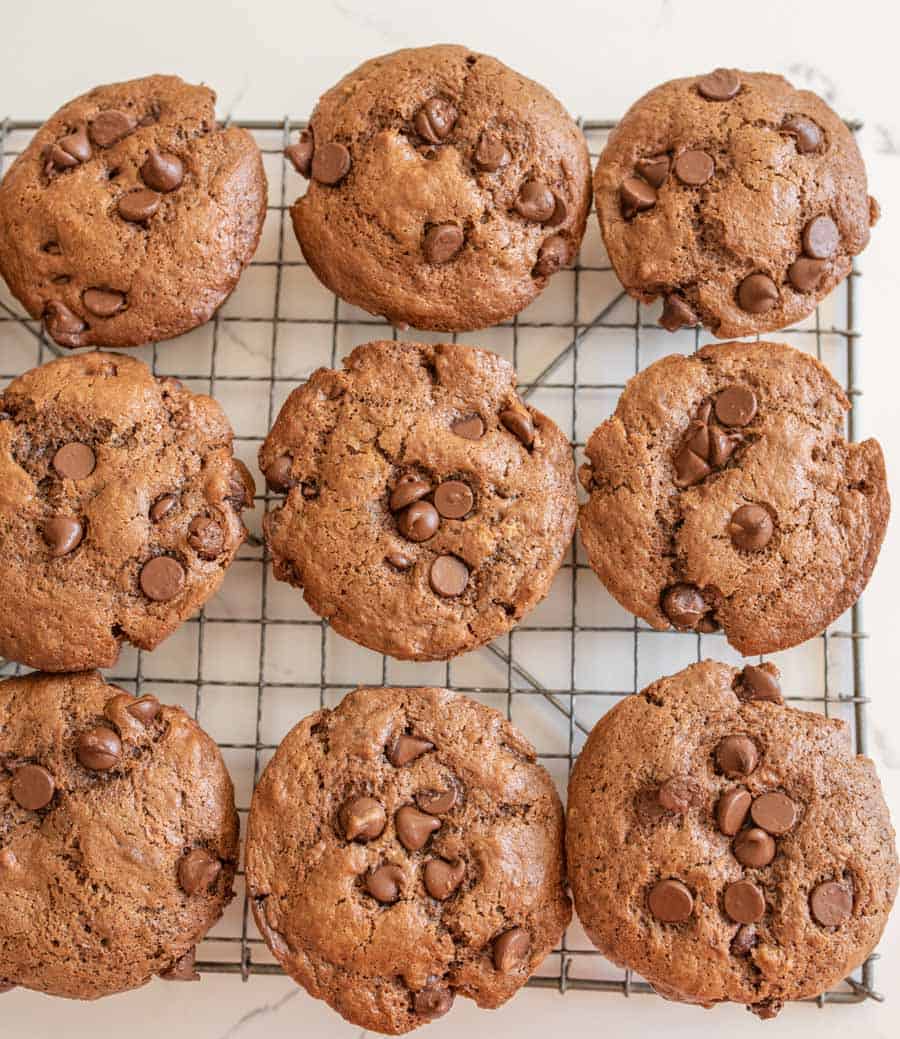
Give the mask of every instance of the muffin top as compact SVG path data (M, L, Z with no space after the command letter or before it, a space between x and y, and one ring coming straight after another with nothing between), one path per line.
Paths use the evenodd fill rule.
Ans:
M217 746L182 709L160 704L151 694L137 698L105 682L95 671L55 676L33 674L0 682L0 985L17 985L58 996L89 1000L143 985L155 974L174 980L192 980L194 948L233 897L232 885L238 858L238 822L232 784Z
M569 785L567 844L569 875L579 919L599 949L618 964L632 968L669 998L708 1005L723 1001L743 1002L763 1018L777 1014L783 1001L813 997L841 981L865 959L879 939L896 894L898 870L894 833L872 761L852 753L845 723L782 705L777 672L771 664L742 670L706 660L622 700L597 723L577 761Z
M0 655L38 669L60 671L112 666L124 640L147 649L155 646L214 594L246 534L240 511L252 503L253 481L243 465L232 457L232 430L221 408L212 398L190 392L176 379L155 377L144 362L122 355L95 352L64 357L25 373L0 392Z
M46 332L61 346L129 347L176 336L208 320L234 287L259 242L266 205L266 182L259 151L249 131L216 124L213 90L188 84L175 76L156 76L98 87L65 105L40 128L0 185L0 269L11 290L32 317L43 319Z
M359 1027L396 1035L447 1013L457 993L491 1009L511 998L560 939L572 913L564 885L562 808L550 775L536 762L534 749L499 712L448 690L425 688L364 688L347 695L335 710L322 710L301 721L282 742L254 792L248 829L247 880L256 922L281 965L303 986Z
M397 324L427 329L471 330L499 323L523 309L545 286L550 275L575 259L590 206L590 163L584 136L550 92L494 59L459 46L439 46L399 51L367 61L320 98L307 130L287 152L299 170L310 178L309 189L291 208L295 230L306 259L323 282L344 299Z
M447 659L485 643L508 630L544 597L571 540L577 508L570 442L550 419L520 400L513 367L495 354L472 347L447 344L430 345L387 341L357 346L340 371L320 369L288 398L260 452L260 466L273 490L288 497L265 517L264 528L276 576L304 589L305 600L342 635L400 659Z
M613 414L589 437L580 479L590 498L581 508L579 528L591 565L611 593L625 607L660 630L668 626L705 633L721 627L731 644L745 656L785 649L819 633L858 599L873 570L886 529L890 505L883 455L877 442L847 443L843 428L849 401L825 367L810 355L784 345L764 342L711 345L690 356L674 355L660 360L630 380Z
M624 287L646 303L660 295L665 301L661 324L670 330L701 323L721 339L781 328L801 320L850 272L852 258L868 244L870 226L877 218L877 204L868 196L865 169L852 133L822 99L810 91L798 91L781 76L718 68L714 73L669 81L653 89L632 106L610 136L594 173L596 207L608 254Z

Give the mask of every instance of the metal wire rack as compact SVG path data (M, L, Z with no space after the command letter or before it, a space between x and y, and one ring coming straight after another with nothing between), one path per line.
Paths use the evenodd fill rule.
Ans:
M259 530L272 496L262 492L248 521L252 532L216 598L152 654L126 648L108 677L139 694L151 688L165 700L186 707L217 740L233 776L243 824L254 784L281 738L296 721L319 706L332 706L355 684L445 685L500 708L529 736L564 796L568 771L593 723L621 697L637 691L656 678L706 657L738 662L722 636L656 632L620 609L599 585L578 548L573 547L546 601L505 638L449 664L405 665L343 641L303 604L299 593L273 580ZM283 149L306 124L286 117L279 121L242 122L260 144L269 181L268 213L261 247L232 297L208 325L174 341L135 350L159 374L178 375L192 388L217 396L235 425L235 448L264 488L255 454L287 393L321 364L335 366L356 344L375 338L458 339L403 331L339 301L316 282L296 246L287 209L304 185L283 158ZM593 220L574 269L557 275L539 300L508 324L464 338L508 356L520 374L520 391L569 432L578 463L589 432L611 411L627 379L661 355L699 349L702 330L662 333L656 323L657 309L632 302L615 279ZM819 638L775 657L794 705L847 720L857 753L867 751L863 608L860 602ZM774 337L811 352L828 365L855 405L848 416L847 436L856 439L858 396L857 267L809 320ZM586 989L626 995L653 993L648 983L611 965L592 947L576 921L529 985L559 990ZM198 951L199 970L249 976L281 972L252 922L241 870L236 881L239 896ZM60 352L0 285L0 384ZM843 985L812 1000L820 1006L884 998L875 989L874 955ZM0 169L23 150L39 123L7 120L0 125ZM595 158L614 122L586 120L581 123ZM0 675L18 673L18 665L0 660Z

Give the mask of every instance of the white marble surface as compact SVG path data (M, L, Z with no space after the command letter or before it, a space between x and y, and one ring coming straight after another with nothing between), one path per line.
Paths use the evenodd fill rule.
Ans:
M895 75L896 18L885 3L790 2L763 0L751 5L639 0L629 4L460 0L444 5L341 0L316 5L265 0L240 3L159 0L151 5L54 1L3 10L0 70L0 112L20 118L44 116L63 100L95 83L163 70L208 81L219 90L220 110L244 118L306 115L319 92L364 58L395 47L454 40L492 53L551 87L574 113L613 118L646 88L663 79L722 64L778 71L823 93L841 114L867 121L861 136L873 190L885 213L862 259L864 429L882 439L892 475L900 465L900 354L895 331L898 288L896 257L900 242L900 126ZM17 991L2 997L0 1037L93 1037L103 1032L194 1039L226 1037L353 1036L360 1034L282 978L254 977L246 986L232 976L207 976L199 986L155 984L97 1004L78 1005ZM879 986L896 990L885 1006L788 1008L776 1022L762 1025L740 1008L721 1008L709 1013L648 998L526 991L491 1016L460 1000L451 1015L428 1029L436 1037L489 1029L496 1036L594 1035L599 1028L632 1037L663 1029L674 1035L750 1034L835 1035L852 1027L869 1036L895 1036L900 1028L900 920L897 913L882 945ZM865 601L873 747L896 819L900 817L900 703L895 687L900 668L900 604L895 589L900 571L900 538L895 520Z

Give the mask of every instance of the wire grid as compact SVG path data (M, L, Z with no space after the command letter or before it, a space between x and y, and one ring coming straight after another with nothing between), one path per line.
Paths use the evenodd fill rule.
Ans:
M452 662L422 665L396 662L340 638L304 605L300 593L274 580L260 535L262 513L280 498L266 493L255 455L288 392L320 365L336 366L357 343L380 337L457 341L457 336L402 331L337 299L316 282L296 244L287 210L304 185L283 157L283 149L306 122L285 119L242 123L259 143L269 179L268 211L261 247L232 297L209 324L172 342L134 350L159 374L178 375L190 388L217 396L235 425L235 451L249 466L260 489L254 513L244 516L252 531L216 598L151 654L126 647L108 677L139 694L150 686L167 702L183 705L216 738L234 779L243 829L253 787L281 738L308 711L335 704L357 684L444 685L499 708L530 737L563 796L570 767L592 725L622 697L638 691L655 678L707 657L741 663L722 636L655 631L622 610L601 587L579 547L572 547L547 599L505 638ZM656 322L660 304L647 307L630 300L615 278L593 218L574 269L556 275L540 298L510 323L465 338L508 357L522 379L519 391L569 432L578 465L590 431L611 412L627 378L666 353L698 350L703 330L662 333ZM867 751L863 608L859 602L820 637L774 657L794 705L845 719L858 754ZM813 353L829 367L857 403L858 331L855 268L809 320L774 337ZM654 993L646 982L606 961L592 946L576 920L529 985L560 990L587 989L624 995ZM235 881L239 896L199 948L200 971L250 975L282 973L252 922L241 868ZM61 352L0 285L0 384ZM874 989L874 955L840 987L811 1000L820 1006L884 998ZM7 120L0 125L0 170L25 148L38 123ZM596 159L613 121L580 121ZM20 666L0 660L0 674L19 673ZM856 408L848 416L847 434L855 440Z

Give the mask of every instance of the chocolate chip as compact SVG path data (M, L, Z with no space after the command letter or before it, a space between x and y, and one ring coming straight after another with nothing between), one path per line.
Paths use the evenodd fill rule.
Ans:
M731 735L721 740L714 751L718 768L727 775L734 777L746 776L753 772L758 764L759 756L756 744L749 737L742 735Z
M741 434L724 430L719 427L710 427L709 432L709 461L713 467L720 467L726 463L742 440Z
M458 118L457 110L452 103L440 97L434 97L424 103L414 117L414 126L418 134L432 144L439 144L449 136Z
M406 734L401 734L391 742L386 751L386 755L390 763L397 768L404 767L428 752L434 749L434 744L424 739Z
M721 796L716 806L716 815L718 826L721 832L728 836L734 836L742 827L748 815L752 799L750 794L744 787L736 787L725 791Z
M777 677L765 666L745 665L736 690L740 699L747 701L764 701L782 704L783 700L779 683Z
M453 808L457 800L457 791L453 786L445 790L439 790L421 791L416 794L416 803L421 810L432 815L440 815L445 814Z
M121 140L133 131L137 125L137 121L131 114L118 110L112 109L99 113L90 124L90 138L99 147L104 148L109 147Z
M387 554L385 558L388 563L401 571L405 571L411 568L414 564L414 560L409 556L401 552L392 552Z
M687 920L693 912L693 896L688 888L681 882L672 878L662 880L655 884L648 894L648 902L651 913L658 920L664 923L678 923Z
M750 868L762 868L771 863L775 856L776 846L774 839L764 830L757 827L752 827L740 832L734 841L733 850L735 856L741 864Z
M443 264L453 259L462 249L464 242L464 236L462 230L454 223L445 223L430 227L424 235L422 249L426 262L434 264Z
M434 504L438 512L442 517L450 519L461 519L471 511L474 503L474 496L468 485L461 481L455 480L449 480L439 485L435 492L434 499Z
M348 148L339 142L328 142L316 149L313 156L311 166L312 178L319 183L330 186L338 184L348 173L351 167L351 157Z
M81 542L83 535L83 526L78 520L71 517L58 516L52 518L45 523L42 531L43 537L50 550L51 557L56 558L64 556L73 551Z
M776 836L784 835L795 825L797 814L797 808L793 801L786 795L780 792L771 792L761 795L755 799L751 808L751 815L755 823L764 830Z
M748 425L756 415L757 407L757 401L755 393L748 387L743 385L735 385L727 388L719 393L715 401L715 410L716 416L720 422L729 427L742 427Z
M129 222L139 223L147 221L157 210L162 200L162 196L158 193L145 188L139 188L128 192L118 199L117 210L120 217Z
M404 879L403 870L399 866L392 864L385 864L371 872L366 879L365 885L366 891L379 902L385 904L390 904L396 902L400 896L401 885Z
M476 415L471 415L455 420L451 425L451 429L454 434L463 438L471 440L478 440L484 435L484 424L480 416Z
M422 542L431 538L436 532L440 525L440 517L434 505L426 501L416 501L397 516L397 527L401 534L409 540L416 542Z
M700 186L706 183L713 175L715 171L715 164L713 158L707 153L701 150L687 150L676 157L674 167L676 175L685 184L691 186Z
M86 162L92 156L92 151L85 127L82 126L59 140L58 146L67 154L80 163Z
M820 148L822 141L822 131L815 122L804 116L796 115L788 118L782 125L782 130L795 138L797 151L802 154L814 152Z
M429 860L426 864L424 872L424 884L429 895L438 900L443 901L450 897L459 887L465 877L465 864L460 860L449 862L443 859L438 858Z
M748 955L757 942L757 936L755 928L750 925L742 925L738 929L730 945L730 950L733 955L740 956L744 956Z
M836 881L827 881L818 885L812 892L810 896L810 910L813 917L820 925L827 927L838 927L851 917L853 909L853 899L851 891L843 884Z
M276 493L286 493L292 488L297 485L298 481L292 477L292 460L290 456L284 455L277 458L264 473L268 488Z
M285 148L284 154L292 164L297 172L305 178L309 179L314 150L314 138L311 130L305 129L300 134L297 142Z
M170 556L156 556L143 565L139 575L140 586L145 596L151 600L160 602L172 600L181 592L185 582L185 571L179 562Z
M193 849L179 861L178 872L179 883L182 889L189 895L196 895L208 892L211 886L215 883L221 872L222 864L220 860L205 849Z
M808 222L804 228L802 235L803 249L806 255L815 259L823 260L832 257L837 250L840 242L840 233L836 224L832 218L826 215L819 215Z
M531 938L523 928L515 927L499 935L493 942L493 960L495 968L502 973L509 973L521 966L528 958L531 950Z
M675 482L676 486L683 488L694 485L702 481L712 471L709 465L685 444L674 457L674 465L676 473Z
M669 332L674 332L683 327L694 327L700 322L697 315L684 299L674 294L669 294L665 299L662 313L658 323Z
M828 265L825 261L801 257L800 256L788 269L788 279L797 290L805 293L813 291L817 288Z
M736 96L740 89L740 81L735 71L729 69L719 68L699 79L697 84L698 92L706 99L716 101L724 101L729 100Z
M517 212L525 219L539 223L545 223L552 218L556 209L556 197L550 188L541 181L530 180L522 184L514 206Z
M741 924L752 924L760 920L765 915L765 898L760 888L750 880L743 879L728 885L724 893L724 907L727 914L734 921Z
M44 165L44 172L49 178L55 170L63 170L73 168L79 164L78 160L60 147L55 144L48 147L43 153Z
M443 1016L451 1009L454 998L453 994L449 988L441 986L429 986L415 993L413 999L413 1009L418 1016L426 1020L433 1020Z
M554 193L555 204L553 214L543 223L548 227L558 227L565 221L568 214L568 207L565 199L556 193Z
M749 313L756 314L763 314L774 308L778 302L779 296L778 289L775 283L769 276L759 273L754 273L743 279L738 288L738 302L742 309Z
M529 447L533 444L535 432L532 420L528 412L518 409L508 409L501 412L499 417L502 425L522 442L524 446Z
M659 189L667 179L670 168L670 160L667 155L663 154L637 161L636 169L640 176L655 189Z
M481 136L475 152L475 163L481 170L493 172L507 165L510 161L511 157L504 144L502 137L496 133L486 131Z
M82 301L86 309L96 316L105 318L110 317L126 308L126 297L124 293L112 290L89 288L82 294Z
M414 852L424 847L433 833L440 829L441 824L440 820L411 806L407 805L399 809L395 815L395 826L398 839L408 851Z
M221 525L211 517L201 514L193 519L188 529L188 543L202 559L211 560L216 558L222 553L225 543L225 536Z
M158 715L161 709L161 705L158 699L154 695L146 694L135 699L133 702L129 703L126 709L129 714L146 726L153 722Z
M440 555L432 563L429 574L430 586L437 595L449 598L461 595L467 586L469 577L469 571L465 563L457 557L450 555Z
M45 327L49 335L63 346L72 347L81 345L80 336L87 328L86 323L69 309L66 305L59 301L54 300L47 303L44 310L43 319Z
M182 161L175 154L151 150L140 169L141 178L147 186L155 191L165 193L171 192L181 186L184 176L184 169Z
M736 547L748 551L758 551L765 547L772 538L774 528L771 517L767 510L758 505L751 504L739 507L733 514L727 528L733 543Z
M52 799L55 791L55 781L52 775L43 767L35 764L26 764L14 770L10 791L13 798L21 808L31 811L36 811L47 806Z
M96 458L94 452L90 446L74 441L66 444L57 450L52 461L53 467L61 478L77 481L84 479L91 475L96 465Z
M188 982L200 980L200 974L195 970L196 948L192 948L181 957L169 968L159 974L159 979L167 981L179 981Z
M397 482L391 494L389 501L389 507L392 512L396 512L421 499L431 491L431 485L413 474L404 474Z
M345 803L340 810L340 821L346 840L366 841L374 839L381 835L386 825L386 816L383 806L377 801L370 797L359 797Z
M101 726L82 733L78 738L76 752L77 758L81 765L87 769L94 771L106 771L115 767L121 758L122 748L121 742L117 734L109 728Z
M156 523L160 522L178 503L178 499L174 495L168 494L159 498L151 507L149 511L149 517L152 523Z
M657 199L656 190L643 179L635 177L626 177L620 186L620 207L623 214L626 218L631 218L638 212L647 210L655 206Z
M542 242L533 272L534 276L543 277L551 276L570 262L570 247L568 241L561 235L553 235Z
M663 593L661 600L661 609L675 627L682 630L695 630L709 611L702 594L696 586L685 583L678 583L666 589Z
M698 791L696 785L692 780L680 777L672 777L661 784L657 794L660 805L667 811L685 814L698 800Z

